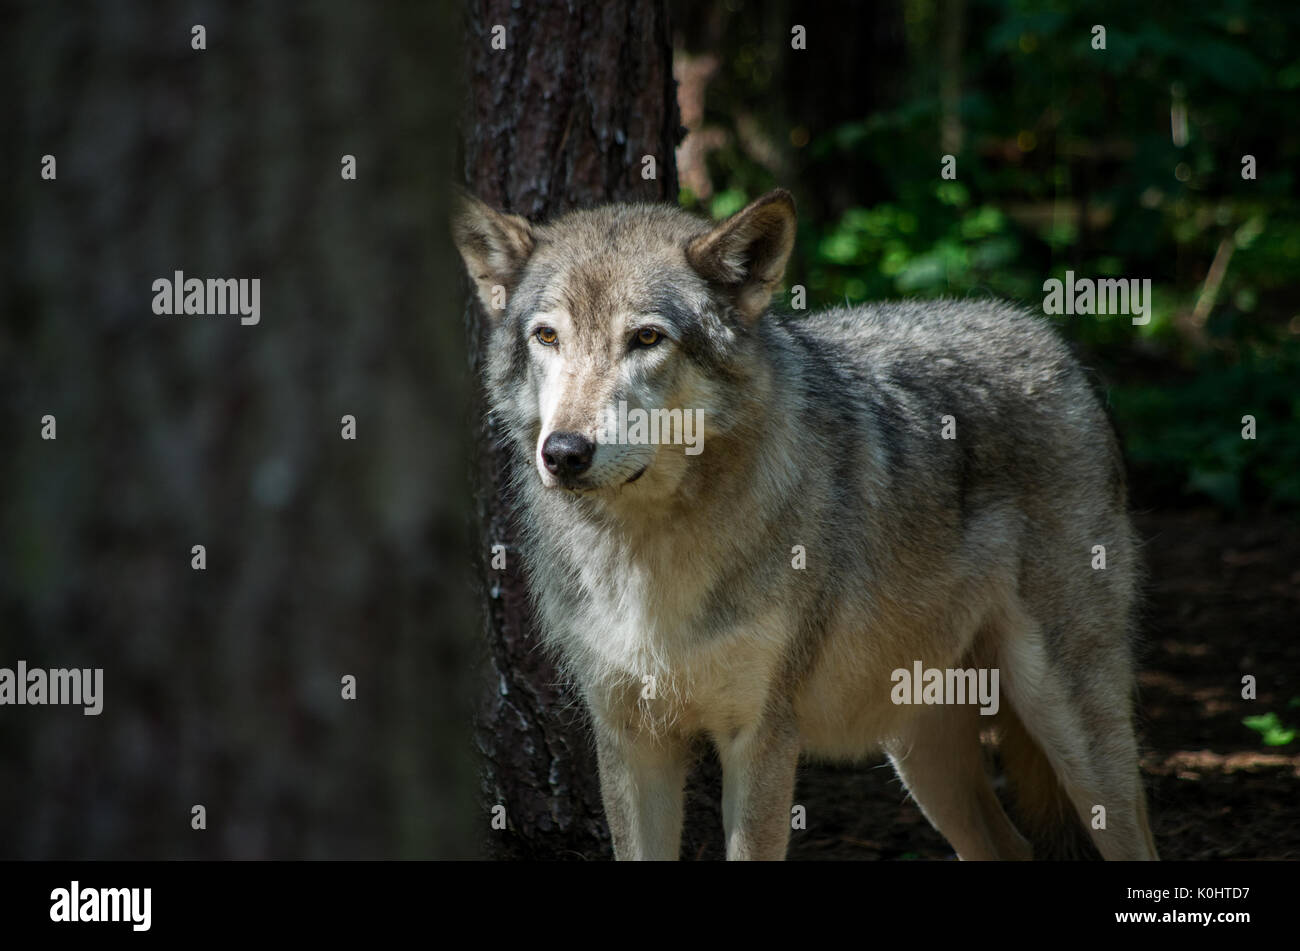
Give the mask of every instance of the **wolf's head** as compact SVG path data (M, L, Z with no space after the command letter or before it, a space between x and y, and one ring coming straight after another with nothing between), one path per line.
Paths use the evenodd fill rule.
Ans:
M783 274L794 239L795 213L791 195L779 189L761 197L716 226L671 206L627 204L575 211L544 225L499 212L471 196L462 196L453 223L453 235L493 327L486 379L493 411L532 462L544 487L574 492L662 497L677 490L710 437L728 432L756 368L753 358L756 326Z

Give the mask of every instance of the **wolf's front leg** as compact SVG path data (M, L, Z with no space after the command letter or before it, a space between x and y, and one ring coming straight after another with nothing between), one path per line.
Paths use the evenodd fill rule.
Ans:
M598 761L602 798L617 860L675 860L679 858L682 823L684 787L688 762L688 745L674 738L632 736L596 723Z
M766 718L760 723L746 727L730 739L717 738L723 769L723 816L728 860L781 860L785 858L789 838L795 778L800 749L800 737L792 718Z

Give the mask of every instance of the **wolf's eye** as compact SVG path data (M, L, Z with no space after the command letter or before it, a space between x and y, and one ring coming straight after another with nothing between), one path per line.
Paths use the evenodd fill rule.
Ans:
M648 327L644 327L639 330L634 338L634 345L642 347L651 347L659 343L662 338L661 333L656 329Z
M558 334L553 328L547 327L541 327L536 330L534 335L541 344L548 346L555 346L558 340Z

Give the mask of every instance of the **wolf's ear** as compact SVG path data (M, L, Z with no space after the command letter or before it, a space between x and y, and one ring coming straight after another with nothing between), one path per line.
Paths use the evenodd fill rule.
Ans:
M475 282L480 300L489 315L499 315L504 308L506 295L513 289L526 262L534 250L535 238L531 224L520 216L498 212L482 201L462 190L458 190L455 198L451 222L453 239L470 275Z
M746 320L753 321L765 310L777 285L781 280L794 242L796 215L792 196L785 189L777 189L760 197L703 235L692 240L686 250L688 262L704 279L730 290L737 309Z

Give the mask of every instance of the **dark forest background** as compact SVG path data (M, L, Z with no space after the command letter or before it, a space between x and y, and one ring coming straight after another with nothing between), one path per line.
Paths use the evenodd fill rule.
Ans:
M1229 510L1259 505L1291 510L1300 505L1300 184L1300 8L1285 2L1150 3L1017 0L924 0L812 6L763 0L757 3L676 4L677 64L691 136L682 169L682 204L722 216L777 183L793 189L801 209L800 244L788 282L807 286L811 307L899 296L988 295L1019 300L1039 311L1048 276L1150 278L1155 308L1149 324L1134 327L1127 318L1054 318L1106 378L1142 505L1208 502ZM805 25L809 38L806 56L789 48L791 24ZM1240 439L1240 417L1250 412L1261 424L1255 443ZM956 157L957 179L945 182L939 174L943 154ZM1254 156L1257 178L1242 180L1242 156ZM1106 49L1093 49L1093 25L1106 27Z
M86 718L79 707L0 707L0 858L404 858L476 854L474 768L468 736L474 620L469 530L468 379L460 317L461 279L445 225L455 151L460 14L450 4L121 2L6 4L3 16L3 258L0 262L0 666L104 667L104 713ZM261 322L253 327L222 317L155 317L151 282L178 269L193 277L261 278ZM207 570L191 570L191 546L206 545ZM57 157L57 180L40 179L42 155ZM340 178L342 155L357 156L357 180ZM57 440L41 440L43 415L57 417ZM206 806L207 830L191 829L192 805ZM357 440L341 439L343 415L357 417ZM207 50L191 48L192 25L206 26ZM356 701L342 700L341 678L357 677Z

